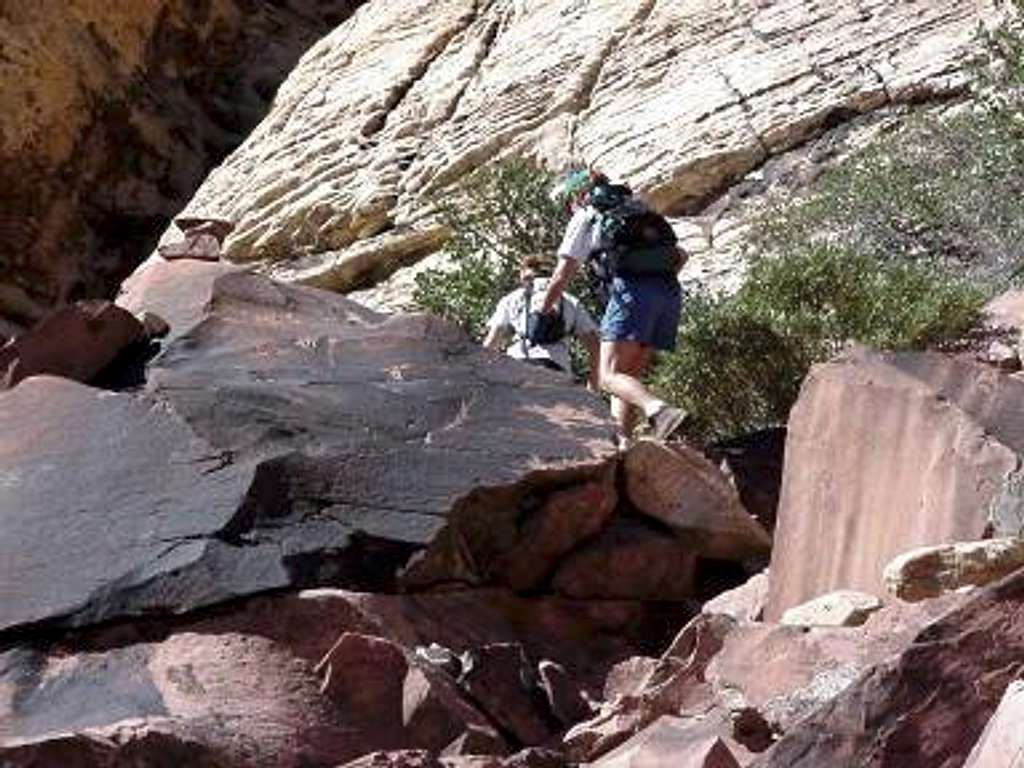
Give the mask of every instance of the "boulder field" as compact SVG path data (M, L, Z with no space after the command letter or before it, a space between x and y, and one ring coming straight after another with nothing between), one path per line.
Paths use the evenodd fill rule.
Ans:
M1024 392L1012 373L968 359L932 353L881 354L857 348L811 372L788 427L781 490L765 487L781 459L745 458L737 443L702 452L683 444L642 441L623 453L613 450L606 404L567 377L483 350L457 329L427 315L384 315L319 289L281 284L222 261L153 258L126 282L116 303L68 306L0 350L6 373L0 403L0 761L6 766L400 766L531 768L566 766L922 766L997 765L1019 695L1022 571L1017 570L1016 413ZM757 456L779 436L746 440Z

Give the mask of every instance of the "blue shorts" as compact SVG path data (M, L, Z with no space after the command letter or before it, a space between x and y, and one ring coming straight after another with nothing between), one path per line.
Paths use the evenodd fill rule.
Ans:
M674 350L680 320L681 290L675 275L616 276L611 283L609 300L601 324L601 336L603 341L635 341L662 351Z

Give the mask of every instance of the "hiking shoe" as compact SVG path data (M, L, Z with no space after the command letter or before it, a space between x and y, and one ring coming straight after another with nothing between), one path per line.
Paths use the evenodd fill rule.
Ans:
M654 439L659 440L665 440L670 436L681 426L688 416L687 412L671 406L664 406L648 420L651 426L651 434Z

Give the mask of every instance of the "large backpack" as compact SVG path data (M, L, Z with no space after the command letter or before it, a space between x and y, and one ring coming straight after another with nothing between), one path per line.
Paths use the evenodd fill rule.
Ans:
M605 282L618 275L649 275L658 274L675 275L678 263L677 237L666 219L635 198L629 188L623 185L602 184L591 190L590 203L596 213L596 250L590 260L593 271Z

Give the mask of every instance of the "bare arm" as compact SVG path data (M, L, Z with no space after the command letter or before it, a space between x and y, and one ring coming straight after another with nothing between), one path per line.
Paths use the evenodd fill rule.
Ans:
M569 282L579 267L578 260L562 257L559 262L548 284L541 311L546 314L552 312L562 296Z
M599 392L600 352L599 337L597 333L592 332L582 335L579 339L586 351L588 360L588 376L587 387L593 392Z
M488 331L482 343L485 348L498 350L503 346L509 335L507 330L497 325L493 325L488 327Z

